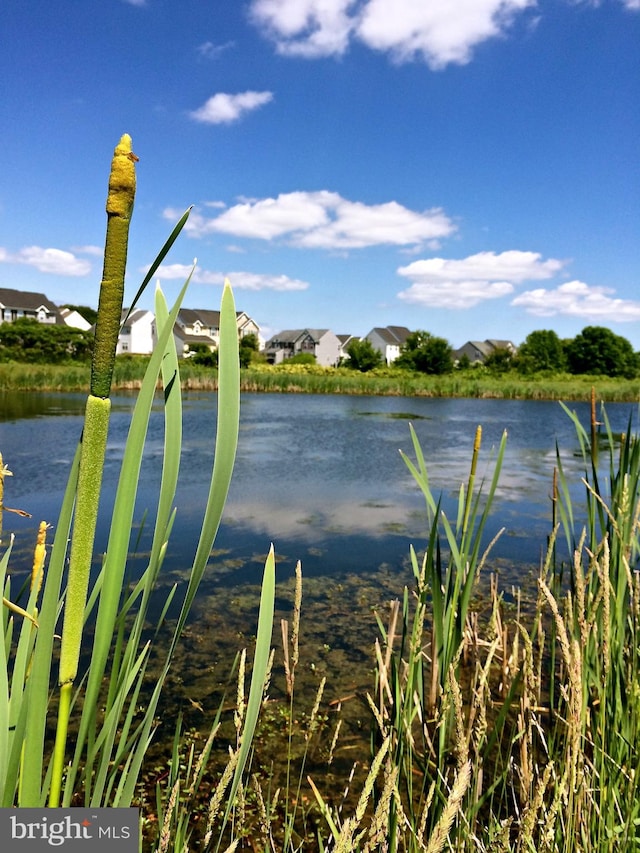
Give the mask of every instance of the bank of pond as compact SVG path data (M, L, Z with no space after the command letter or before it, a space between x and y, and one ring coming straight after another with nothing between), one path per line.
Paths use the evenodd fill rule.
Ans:
M607 402L631 402L640 400L640 377L632 379L614 378L600 375L540 374L524 376L514 371L501 374L492 373L482 368L472 368L438 376L427 375L405 370L389 368L360 373L346 368L324 368L314 365L252 366L241 371L241 390L247 392L334 394L492 399L549 400L577 401L589 399L594 386L598 399ZM89 368L86 364L48 365L17 363L0 363L0 391L87 391L89 383ZM117 359L114 377L114 390L135 390L140 387L147 361L144 357L128 358ZM217 370L187 361L181 365L181 383L186 390L217 390Z

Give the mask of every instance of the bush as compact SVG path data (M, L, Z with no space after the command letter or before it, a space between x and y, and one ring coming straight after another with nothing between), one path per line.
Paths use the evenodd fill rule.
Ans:
M90 361L93 343L93 334L65 325L52 325L44 324L32 319L22 318L10 323L0 323L0 361L14 361L45 364L58 364L73 361Z

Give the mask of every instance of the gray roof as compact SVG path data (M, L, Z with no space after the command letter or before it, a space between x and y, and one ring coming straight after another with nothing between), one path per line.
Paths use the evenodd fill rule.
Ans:
M396 339L399 343L404 344L411 333L407 327L397 326L388 326L387 328Z
M4 308L13 308L23 310L36 311L43 306L50 313L58 315L58 307L48 299L45 294L34 292L26 292L8 288L0 288L0 306Z
M220 312L213 310L194 309L186 308L181 308L178 314L178 323L185 325L192 325L198 321L203 325L212 328L219 328L220 322Z
M327 329L295 329L291 330L284 330L272 336L267 345L277 343L294 343L302 337L306 335L310 336L316 344L329 330Z
M129 309L123 308L121 315L121 323L124 323L127 319L127 325L133 324L138 320L145 316L148 312L143 309L135 309L132 313L128 315Z
M369 334L369 335L375 332L385 344L398 346L403 344L411 333L408 328L399 326L388 326L386 327L375 327Z

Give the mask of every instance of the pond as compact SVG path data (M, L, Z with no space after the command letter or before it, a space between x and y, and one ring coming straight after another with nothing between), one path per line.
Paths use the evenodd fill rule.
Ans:
M313 673L338 671L333 690L338 694L371 675L371 648L378 632L371 611L400 594L411 577L408 560L410 546L423 549L428 529L424 500L398 450L413 456L409 424L413 424L423 448L434 492L442 494L442 506L453 520L459 487L467 481L476 425L483 425L483 439L477 481L491 478L497 448L504 430L509 434L503 467L486 541L504 527L485 570L499 573L502 588L533 583L551 527L551 491L557 441L579 496L583 467L573 424L557 402L307 395L247 394L242 397L238 457L225 515L185 640L185 660L177 680L185 694L199 705L214 692L231 655L253 634L262 566L271 541L277 553L278 608L285 616L290 608L291 579L297 559L301 561L305 587L303 618ZM5 483L5 504L31 512L32 520L5 513L3 533L16 532L15 574L26 571L38 521L55 522L68 470L81 428L85 396L72 394L7 394L0 396L0 451L13 474ZM184 402L184 447L177 500L178 514L163 571L163 584L184 583L196 546L211 473L216 397L208 393L189 393ZM104 548L113 496L135 398L118 394L114 399L97 546ZM139 522L147 508L153 511L163 444L163 423L160 398L151 417L137 516ZM636 408L629 404L611 404L606 410L614 432L626 431L631 416L636 427ZM589 405L572 405L588 430ZM145 531L138 546L140 566L144 564Z

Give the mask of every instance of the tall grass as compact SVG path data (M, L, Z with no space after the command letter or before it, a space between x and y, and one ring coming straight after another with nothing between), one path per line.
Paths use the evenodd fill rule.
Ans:
M281 365L274 367L250 367L241 371L241 391L262 393L298 393L475 398L480 399L572 400L589 400L592 386L596 382L600 398L610 402L637 401L640 397L640 381L584 376L553 376L521 377L516 374L492 375L485 371L462 371L444 376L428 376L409 371L391 368L363 374L342 368L333 368ZM0 391L86 391L89 386L90 365L31 365L19 363L0 364ZM113 387L120 390L138 390L149 358L142 356L120 356L115 361ZM187 359L181 361L181 382L185 390L217 390L217 373L215 369L197 365Z
M448 520L429 484L427 458L414 436L414 459L405 459L424 497L428 532L424 552L410 551L413 585L378 613L380 636L372 655L376 678L365 698L371 721L369 760L352 778L334 779L328 789L316 761L312 777L305 778L308 740L301 752L296 746L303 713L294 703L296 667L308 665L299 655L298 642L306 627L297 592L291 632L288 620L282 623L283 661L270 678L287 698L280 749L286 769L266 776L255 766L235 813L234 836L239 849L282 851L497 851L566 853L640 850L639 730L640 710L640 578L638 570L640 503L640 443L630 432L620 440L611 433L603 411L602 429L593 436L572 416L584 450L584 501L578 501L561 467L556 475L559 524L553 528L536 587L507 608L495 576L480 584L491 563L491 546L485 533L504 450L504 438L484 476L481 472L480 431L476 432L468 478L460 487L456 517ZM327 762L342 751L340 720L325 732ZM566 565L556 562L555 538L560 534L570 542L572 558ZM331 674L320 683L309 719L317 722ZM219 794L210 800L219 808Z
M541 571L535 608L508 625L494 584L490 617L483 628L460 600L454 609L464 631L442 605L451 591L450 577L437 569L442 539L448 567L463 585L474 572L474 561L462 557L466 531L458 523L455 538L444 515L433 529L421 565L412 553L416 582L413 603L406 589L402 604L395 603L377 655L377 701L374 714L378 736L402 744L388 753L399 801L390 809L388 849L421 850L428 830L440 849L469 850L630 851L640 849L640 792L638 779L640 702L640 579L638 568L640 501L640 442L629 433L617 444L604 414L598 455L585 428L572 416L585 453L585 500L580 528L563 471L559 473L564 532L573 547L570 566L553 565L555 530ZM411 467L433 511L434 499L426 486L420 452L417 467ZM443 674L443 637L452 644ZM461 492L459 519L470 494ZM439 831L447 823L446 839Z

